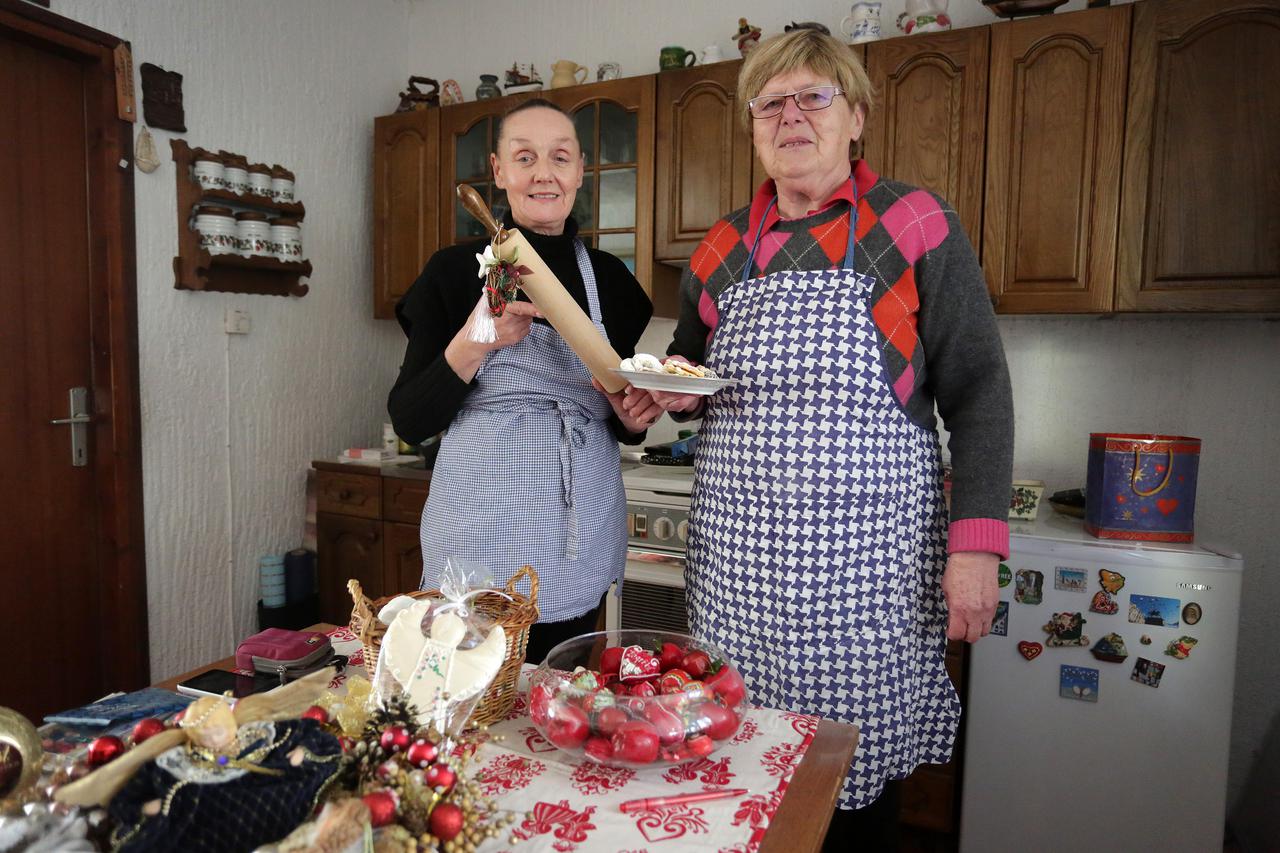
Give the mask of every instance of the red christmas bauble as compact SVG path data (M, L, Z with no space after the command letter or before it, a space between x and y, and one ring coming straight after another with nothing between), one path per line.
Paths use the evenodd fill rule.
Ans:
M327 724L330 720L330 716L326 709L317 705L312 705L303 712L301 717L305 719L311 719L322 725Z
M394 821L397 807L397 801L395 795L390 791L382 790L363 795L362 800L370 810L371 825L375 828L386 826Z
M121 755L125 750L125 745L119 737L109 735L96 738L89 745L86 759L89 766L95 768L103 766Z
M429 820L429 829L432 835L443 841L449 841L453 839L461 832L463 825L463 814L461 808L452 802L441 802L436 805L432 811Z
M405 750L410 745L411 735L406 726L392 725L384 728L380 738L380 744L385 751L392 752L397 752Z
M435 760L438 754L438 749L436 745L427 740L419 738L408 748L407 759L410 764L416 767L425 768Z
M145 718L138 721L133 728L131 734L131 740L134 745L140 744L149 738L161 732L165 731L166 727L163 722L155 718Z
M447 764L441 763L432 764L426 771L424 779L428 787L441 793L447 793L454 785L456 781L456 774Z

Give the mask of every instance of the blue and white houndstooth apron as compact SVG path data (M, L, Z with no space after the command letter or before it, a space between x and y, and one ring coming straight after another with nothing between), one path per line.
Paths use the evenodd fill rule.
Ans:
M858 749L838 805L858 809L879 797L886 779L905 777L919 764L949 761L961 708L944 666L946 611L939 583L945 560L946 516L941 494L940 450L936 433L912 423L891 391L869 302L873 280L855 270L856 200L842 270L773 273L748 282L755 246L741 282L726 288L717 301L719 319L705 360L719 375L739 379L738 385L710 398L700 433L686 575L692 631L722 647L740 666L754 702L852 723L860 729Z
M565 621L595 608L610 584L622 577L626 551L625 496L621 478L619 448L608 423L613 411L607 399L592 387L590 371L552 327L535 321L524 341L489 353L475 377L476 384L443 438L422 519L423 589L435 588L447 557L461 557L482 563L500 585L527 563L540 575L539 606L542 622ZM583 243L575 239L576 260L586 288L590 320L605 338L594 271Z

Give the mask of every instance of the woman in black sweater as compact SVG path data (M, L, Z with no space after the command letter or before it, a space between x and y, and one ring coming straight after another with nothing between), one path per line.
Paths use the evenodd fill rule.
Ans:
M435 586L447 558L458 557L481 563L499 585L527 562L539 572L541 622L531 630L528 659L538 661L557 641L593 629L604 592L622 573L626 547L625 510L617 442L638 443L661 411L644 390L606 394L593 382L585 366L521 294L494 323L497 339L491 344L471 340L469 323L482 290L475 259L486 243L481 241L439 250L397 307L397 318L410 339L400 374L389 396L388 409L398 436L416 444L446 429L422 521L423 589ZM630 357L653 311L648 297L625 265L610 254L586 248L576 237L577 225L569 215L583 176L583 158L571 119L554 105L538 99L521 104L501 120L491 161L496 185L505 190L512 210L504 225L518 228L620 355Z

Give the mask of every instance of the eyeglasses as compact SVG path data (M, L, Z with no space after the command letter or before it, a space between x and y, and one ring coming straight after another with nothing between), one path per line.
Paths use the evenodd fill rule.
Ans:
M832 103L835 96L845 94L843 90L834 86L815 86L787 94L771 94L761 95L748 101L747 108L753 119L763 119L772 117L782 112L788 98L793 98L798 108L804 111L814 111L828 108Z

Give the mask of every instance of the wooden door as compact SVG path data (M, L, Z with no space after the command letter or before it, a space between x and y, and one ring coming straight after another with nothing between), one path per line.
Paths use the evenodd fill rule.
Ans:
M867 45L867 70L878 100L864 130L865 156L871 167L882 176L936 192L954 206L973 246L980 247L981 235L990 27L971 28L875 42Z
M543 95L566 111L573 119L586 160L584 179L572 209L584 243L615 255L625 263L645 289L652 295L654 150L654 79L652 75L548 91Z
M120 40L18 3L0 8L0 113L8 117L0 143L0 361L0 442L13 451L0 469L0 589L4 590L9 669L0 701L37 721L46 713L92 700L111 690L138 688L149 680L138 419L136 316L133 267L132 124L118 120L113 50ZM69 416L69 391L84 388L88 424L52 424ZM82 450L73 459L73 432Z
M439 244L439 110L432 108L375 118L374 149L374 317L393 318L395 304L413 283Z
M373 601L384 595L382 537L382 521L375 519L321 512L317 516L317 571L320 620L334 624L348 624L353 603L347 589L348 580L355 579L359 581L365 596Z
M1280 140L1280 8L1276 4L1237 0L1165 0L1135 4L1121 212L1117 307L1123 310L1280 311L1280 171L1275 162Z
M1113 307L1117 222L1131 4L1024 20L992 27L986 183L981 259L988 283L1000 312L1107 312Z
M751 137L743 127L736 89L741 60L660 73L657 80L655 220L655 259L670 261L687 260L717 219L750 202L752 146Z

